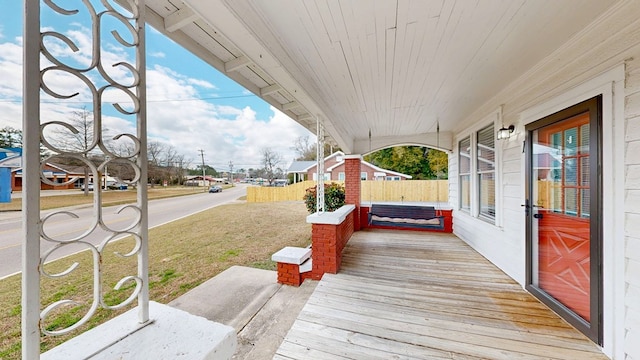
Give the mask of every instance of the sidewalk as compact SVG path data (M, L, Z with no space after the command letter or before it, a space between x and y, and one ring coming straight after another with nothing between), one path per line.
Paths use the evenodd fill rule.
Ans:
M299 288L277 284L277 272L239 266L233 266L173 301L168 305L235 328L238 338L238 347L233 358L240 360L259 360L272 358L300 312L317 285L317 281L306 280Z

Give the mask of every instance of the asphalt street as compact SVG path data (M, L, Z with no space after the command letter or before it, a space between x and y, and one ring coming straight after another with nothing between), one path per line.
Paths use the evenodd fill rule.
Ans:
M197 213L201 211L233 201L246 194L246 185L241 185L227 189L220 193L204 193L149 201L148 205L149 221L149 228L154 227ZM80 236L85 232L90 231L91 233L86 240L96 245L110 233L100 228L93 229L92 223L96 218L95 210L91 206L70 209L78 218L62 214L55 215L46 221L43 228L47 235L57 240L71 240ZM0 279L21 271L21 265L22 221L20 212L10 214L1 214L0 219ZM102 208L102 216L105 226L120 231L127 228L136 221L138 215L136 211L126 208L118 213L122 205L117 206ZM66 247L51 254L49 260L66 256L86 248L79 245ZM43 254L54 246L55 242L41 240L41 250ZM43 216L54 211L43 212Z

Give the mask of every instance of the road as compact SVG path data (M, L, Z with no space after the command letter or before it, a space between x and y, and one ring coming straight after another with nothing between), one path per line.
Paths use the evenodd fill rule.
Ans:
M150 228L170 222L222 204L228 203L246 194L246 185L242 185L227 189L220 193L204 193L150 201L148 207ZM21 217L18 213L11 216L4 215L0 221L0 279L21 271L21 244L22 240ZM94 218L92 207L84 207L71 210L79 217L75 219L64 215L56 215L45 222L44 230L48 236L60 240L69 240L79 236L84 232L91 228L91 223ZM103 217L105 225L116 230L124 230L136 220L137 213L131 209L127 209L118 214L117 210L123 205L103 208ZM49 260L66 256L85 248L69 246L53 253ZM87 239L92 243L96 244L105 239L108 233L101 229L95 229ZM42 240L41 245L42 253L53 247L54 243ZM55 210L42 213L45 215Z

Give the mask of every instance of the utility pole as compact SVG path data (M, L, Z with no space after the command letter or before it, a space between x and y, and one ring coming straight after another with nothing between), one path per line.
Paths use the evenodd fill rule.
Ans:
M203 182L203 186L206 193L207 190L205 180L206 175L205 170L204 154L204 150L202 149L201 149L197 151L201 152L200 153L202 161L202 166Z
M229 163L230 173L230 182L233 188L234 185L233 176L233 163L230 159Z

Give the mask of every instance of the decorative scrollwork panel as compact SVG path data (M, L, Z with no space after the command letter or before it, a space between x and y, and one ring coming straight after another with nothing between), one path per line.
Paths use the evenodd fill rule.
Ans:
M105 218L103 185L107 185L109 171L117 173L117 181L135 187L138 192L146 192L145 170L146 154L141 145L147 133L139 129L147 125L144 118L143 79L144 65L139 48L144 49L144 23L139 14L137 1L129 1L128 11L109 0L83 0L72 3L81 5L78 9L65 8L60 1L44 0L41 8L43 20L49 18L58 24L62 18L66 24L89 24L91 26L64 32L53 30L42 20L41 29L41 57L40 86L42 95L41 108L46 108L51 116L40 122L40 135L43 152L40 168L41 183L52 187L61 186L68 187L81 181L87 189L92 178L92 210L90 215L77 209L56 210L40 217L40 233L42 248L40 270L43 282L60 281L62 289L68 277L80 278L91 275L91 289L77 289L78 293L60 290L52 296L41 299L44 307L40 314L42 333L49 335L65 334L82 326L100 309L119 309L133 302L149 289L145 283L148 276L145 268L141 272L137 263L145 256L146 229L142 229L147 208L140 203L124 205L109 215L115 219L108 222ZM57 164L76 168L81 175L62 180L50 175ZM130 123L129 128L139 130L135 133L123 133L109 128L109 122L116 118ZM75 230L61 233L55 227L56 220L73 219ZM109 277L109 269L114 266L130 269L131 273L119 279ZM64 259L53 264L49 261L71 252L79 252L80 262Z

